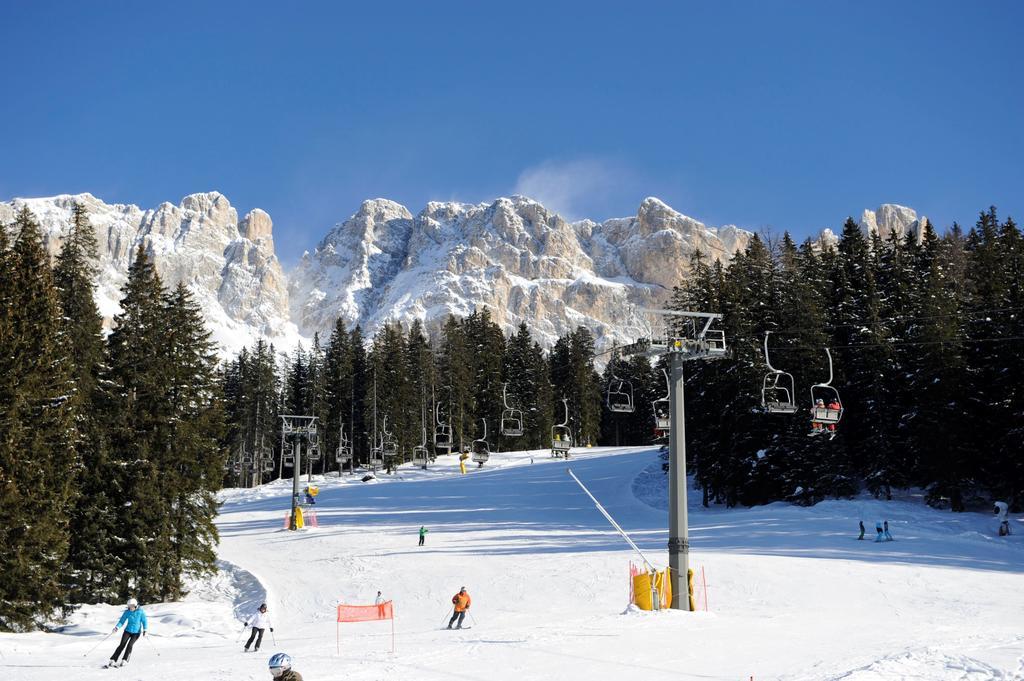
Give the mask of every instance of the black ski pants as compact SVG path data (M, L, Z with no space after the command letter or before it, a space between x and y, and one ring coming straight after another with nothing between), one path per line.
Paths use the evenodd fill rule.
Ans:
M120 643L110 659L116 661L124 650L124 660L128 661L131 655L134 644L138 639L141 633L142 632L130 633L124 630Z
M425 541L425 537L424 535L420 535L419 537L419 541L418 545L421 546L423 546Z
M465 610L460 612L454 612L448 624L448 628L451 628L453 623L458 619L458 623L457 627L461 629L463 621L465 618L466 612Z
M265 629L261 628L253 627L249 638L245 646L245 650L249 649L255 638L255 651L259 651Z

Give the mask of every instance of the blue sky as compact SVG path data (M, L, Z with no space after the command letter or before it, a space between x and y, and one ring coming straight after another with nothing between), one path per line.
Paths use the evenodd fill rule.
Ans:
M1018 42L1024 23L1023 2L420 2L55 2L9 0L0 7L3 92L0 108L0 199L88 191L107 201L151 206L198 191L221 190L241 212L261 206L274 218L279 255L289 264L367 198L388 196L417 211L430 199L481 202L519 190L572 217L604 218L634 214L642 198L650 194L707 223L790 231L801 238L886 201L910 205L944 227L954 220L969 224L988 204L1024 220L1024 58Z

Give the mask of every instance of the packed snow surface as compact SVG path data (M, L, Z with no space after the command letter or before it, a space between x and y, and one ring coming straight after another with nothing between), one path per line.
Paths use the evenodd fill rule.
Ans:
M273 652L287 651L306 681L382 679L516 681L548 679L838 680L853 681L912 679L938 681L1024 678L1024 524L1014 518L1015 536L998 538L994 519L981 513L950 514L925 507L919 499L831 501L807 509L780 503L752 509L701 508L696 492L690 496L692 563L707 576L709 612L644 612L627 606L629 549L565 471L570 466L654 562L667 563L665 481L654 449L575 449L571 461L553 460L544 452L498 453L485 466L459 475L456 457L441 457L427 472L407 466L365 484L358 476L319 478L318 527L292 533L283 529L291 481L222 493L220 571L179 603L144 604L152 634L137 643L130 665L113 671L100 668L115 647L116 636L104 640L123 608L119 605L82 607L58 633L0 634L4 678L17 680L117 678L149 681L270 679L266 661ZM336 625L335 604L372 604L378 589L395 604L396 651L392 654L390 622ZM242 623L265 599L273 627L258 654L242 653ZM474 599L465 631L443 631L452 596L464 585ZM886 518L896 541L875 544L873 526ZM428 527L425 547L416 546L419 525ZM856 541L858 519L868 527L866 541Z

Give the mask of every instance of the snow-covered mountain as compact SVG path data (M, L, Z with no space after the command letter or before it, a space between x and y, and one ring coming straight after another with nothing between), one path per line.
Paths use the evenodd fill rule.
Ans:
M88 193L31 199L17 199L0 205L0 224L10 224L21 207L26 204L41 224L49 253L57 254L70 223L74 202L85 205L99 245L99 272L96 296L100 311L108 319L119 311L120 290L137 247L141 245L153 258L160 277L167 287L183 282L191 289L204 312L215 340L223 351L233 352L263 336L287 346L298 341L298 332L289 319L286 277L274 252L271 217L259 209L252 210L242 220L223 194L212 192L188 195L177 206L166 202L153 209L144 210L134 205L107 204Z
M76 201L86 206L100 245L98 303L107 319L113 316L134 250L139 244L151 255L166 286L184 282L194 292L222 351L232 353L261 336L285 348L318 332L327 336L337 318L362 325L369 338L387 321L423 320L429 329L438 327L449 314L464 315L483 308L509 333L525 320L536 340L548 348L558 336L583 324L594 333L599 350L650 333L650 319L642 309L662 306L687 273L691 254L697 249L720 261L746 246L753 234L733 226L714 228L679 213L656 198L645 198L634 217L570 223L530 198L514 196L474 205L452 202L431 202L416 215L400 204L384 199L366 200L354 215L334 227L288 276L275 256L271 216L254 208L241 219L224 195L211 192L186 196L177 206L167 202L147 211L133 205L107 204L88 193L0 202L0 224L10 224L23 204L28 206L41 223L50 253L58 252ZM884 238L893 231L918 234L926 219L907 207L885 204L876 211L864 211L860 224L865 233L877 232ZM836 238L826 229L820 240L825 243Z
M632 341L649 332L649 320L640 308L660 306L686 274L690 256L697 248L715 258L728 258L737 248L743 248L752 234L731 226L715 230L677 212L655 198L644 199L635 217L570 223L527 197L514 196L479 205L430 202L416 217L399 204L384 199L366 200L355 215L335 227L312 253L305 254L289 281L292 318L303 334L326 333L337 317L362 324L371 334L387 320L425 320L428 328L439 325L448 314L464 315L487 307L493 319L509 332L525 320L541 345L550 346L558 336L580 325L591 328L599 347Z

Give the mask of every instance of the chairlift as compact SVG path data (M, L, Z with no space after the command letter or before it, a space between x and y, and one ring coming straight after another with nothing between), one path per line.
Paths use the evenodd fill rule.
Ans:
M671 427L670 390L668 372L662 369L662 372L665 377L666 385L666 396L652 401L652 409L654 416L656 429L662 431L669 431Z
M568 401L566 397L562 399L565 416L562 423L552 426L551 430L552 438L552 456L558 458L562 457L569 458L569 451L572 446L572 438L571 431L568 425L569 419Z
M384 462L383 459L383 447L379 444L371 448L370 455L368 461L368 466L371 470L376 471L383 467Z
M766 330L764 341L765 362L770 372L764 376L762 388L762 406L767 413L784 414L792 414L799 410L794 399L795 393L795 383L793 375L773 367L770 361L768 345L768 338L771 332Z
M306 452L306 457L308 461L312 462L316 462L320 460L321 456L321 452L318 444L311 444L308 448Z
M262 461L262 473L273 473L275 468L274 462L272 458L263 458Z
M435 417L436 425L434 435L434 445L435 451L444 449L443 453L448 454L452 449L452 430L450 424L441 423L440 414L440 403L435 406Z
M381 449L384 457L393 459L398 456L398 441L392 433L388 432L386 428L387 424L387 417L385 414L383 422L381 440Z
M235 460L232 465L232 470L236 475L241 474L242 470L242 465L241 461Z
M830 350L825 348L828 360L829 376L827 382L811 385L812 422L831 426L837 424L841 419L844 411L838 391L831 384L833 377L833 365ZM824 406L817 406L820 399ZM834 403L838 408L832 407Z
M421 443L413 448L412 455L412 459L414 464L426 469L429 458L429 452L426 446L426 429L425 426L421 429L422 436Z
M481 466L489 460L489 448L487 440L487 428L486 419L481 419L483 426L483 434L482 438L474 440L472 444L473 449L472 460Z
M522 436L524 432L523 423L523 414L521 410L512 408L509 404L507 398L507 382L503 386L503 401L504 407L501 418L499 431L502 436L511 437L517 437Z
M612 378L609 383L606 396L606 405L609 411L619 413L632 413L634 410L634 399L633 386L628 380L620 379L613 374Z
M344 426L342 422L339 428L339 441L335 455L335 459L339 466L351 461L352 457L352 452L349 438L344 433Z

